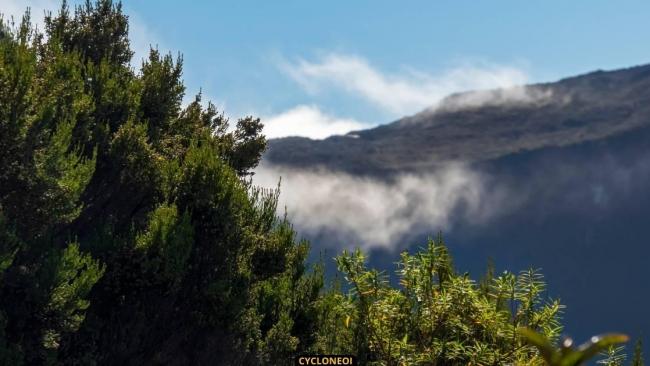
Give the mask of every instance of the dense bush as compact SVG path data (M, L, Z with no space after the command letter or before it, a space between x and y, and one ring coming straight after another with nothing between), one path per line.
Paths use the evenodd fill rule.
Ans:
M232 129L211 103L203 107L200 96L183 109L182 61L152 50L138 73L132 71L128 35L128 21L119 4L98 0L70 11L65 4L56 15L45 18L45 36L33 31L28 14L19 25L3 22L0 40L0 178L0 357L4 364L117 364L276 363L314 344L315 302L323 283L319 271L306 267L307 244L297 242L289 223L275 218L277 192L255 189L246 178L266 147L259 120L251 117L240 119Z
M426 248L412 256L403 252L398 270L399 288L391 287L383 273L365 268L363 254L359 251L344 254L336 260L351 287L348 295L341 295L338 312L342 319L337 338L350 341L344 345L356 354L379 360L389 365L410 364L450 364L467 365L527 363L535 360L536 352L515 333L520 326L535 329L552 341L557 339L561 331L559 316L562 306L556 301L546 301L542 296L545 285L540 274L535 271L525 271L516 276L510 273L484 280L484 287L476 283L465 274L457 274L453 268L445 246L439 238L429 242Z

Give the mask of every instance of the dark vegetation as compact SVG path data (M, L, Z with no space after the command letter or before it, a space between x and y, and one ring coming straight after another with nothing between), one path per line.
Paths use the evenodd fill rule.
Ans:
M363 364L490 365L514 364L531 365L576 365L605 348L607 364L620 364L619 336L603 337L575 350L567 340L558 350L552 345L559 340L561 303L545 298L543 277L535 270L496 275L491 268L479 283L454 270L448 250L439 236L415 254L403 253L396 272L401 285L392 288L383 273L366 268L363 252L343 253L336 262L347 283L325 286L321 266L306 263L309 245L298 240L289 222L276 216L277 191L260 190L250 183L250 175L267 147L259 118L241 118L233 125L209 103L203 104L200 96L183 108L182 59L152 51L136 73L131 67L127 17L109 0L100 0L71 10L64 4L58 13L46 17L44 35L32 29L28 13L18 25L5 20L0 27L0 274L0 365L117 365L290 364L292 356L303 353L356 354ZM640 345L633 359L633 365L643 364Z

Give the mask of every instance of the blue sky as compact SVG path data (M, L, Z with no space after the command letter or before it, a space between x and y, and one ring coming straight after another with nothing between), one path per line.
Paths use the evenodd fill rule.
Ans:
M128 0L123 3L132 21L133 46L140 57L151 43L162 50L183 53L189 97L201 88L205 95L233 117L252 114L262 117L268 123L271 136L296 134L317 137L385 123L432 106L445 94L469 89L500 87L529 82L548 81L597 69L612 69L650 62L650 1L557 0L535 1L320 1L160 1ZM0 0L2 12L13 13L28 5L33 7L35 16L40 17L43 8L58 8L57 0Z

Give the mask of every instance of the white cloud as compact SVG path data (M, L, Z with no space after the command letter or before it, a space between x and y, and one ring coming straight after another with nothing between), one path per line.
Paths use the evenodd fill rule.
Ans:
M439 110L454 110L491 105L495 106L499 105L514 104L518 105L536 103L544 103L550 101L553 96L553 92L550 88L527 86L515 86L504 89L499 89L472 91L459 94L455 94L445 98L437 105L431 108L432 111ZM555 101L566 103L570 100L570 96L565 96L560 100Z
M265 135L269 138L273 138L289 136L302 136L314 139L322 139L332 135L344 134L352 130L360 129L364 128L364 124L352 119L340 118L333 117L324 113L316 106L300 105L280 114L263 119Z
M348 93L358 96L388 112L402 115L415 113L435 105L447 95L462 91L482 89L507 88L527 83L529 79L525 72L516 67L487 64L463 64L434 75L412 70L407 70L399 74L385 74L379 71L362 58L357 56L332 53L325 56L315 63L301 58L295 62L282 61L280 66L290 76L309 92L316 94L326 88L342 89Z
M308 171L264 165L255 170L254 183L263 187L274 188L281 176L281 189L279 209L281 215L286 207L289 218L299 231L306 234L317 234L322 231L341 234L351 242L339 243L345 246L359 245L365 247L402 248L410 243L397 242L414 231L423 230L432 234L439 230L449 230L457 218L475 223L485 222L514 205L512 197L506 198L506 188L494 186L487 177L459 165L450 166L437 171L424 174L403 174L390 181L386 181L327 171Z
M341 89L350 94L361 98L384 111L388 112L387 119L413 114L425 110L434 111L440 108L453 109L481 106L487 104L526 103L547 100L551 95L550 91L521 86L529 80L525 72L515 67L486 64L463 64L435 76L409 69L399 74L391 75L381 73L361 57L331 53L325 56L317 62L312 62L302 59L292 63L285 60L280 62L281 68L311 94L318 94L328 89ZM334 134L343 134L352 130L374 127L378 123L364 124L353 119L342 119L326 115L316 106L301 105L265 120L267 137L302 136L321 139ZM479 90L457 95L449 96L450 94L470 90Z

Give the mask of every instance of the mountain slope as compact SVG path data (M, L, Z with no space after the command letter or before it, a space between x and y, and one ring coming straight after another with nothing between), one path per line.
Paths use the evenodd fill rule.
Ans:
M650 119L650 65L608 72L599 71L576 77L568 78L555 83L540 84L510 89L463 93L450 96L435 110L422 112L386 125L320 140L292 137L271 140L265 159L268 163L300 167L322 166L335 170L342 170L354 173L373 173L429 169L447 161L475 162L498 158L509 154L551 146L564 146L586 141L600 139L647 125Z

